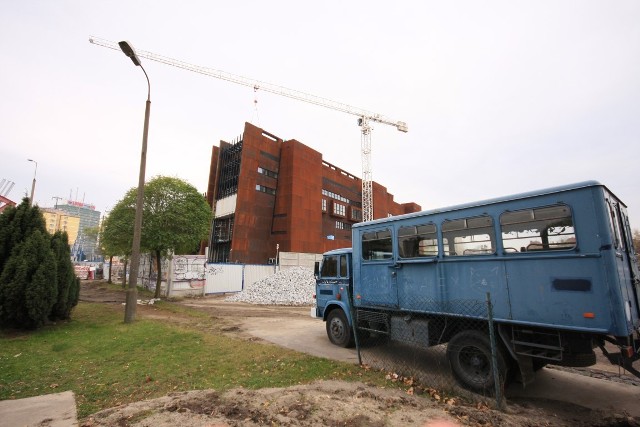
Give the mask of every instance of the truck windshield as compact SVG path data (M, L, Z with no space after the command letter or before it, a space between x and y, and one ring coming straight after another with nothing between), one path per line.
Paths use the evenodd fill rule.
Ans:
M325 256L323 260L322 267L320 275L322 277L348 277L347 257L344 255L332 255L330 256Z
M338 277L338 256L326 256L323 260L321 272L321 277Z

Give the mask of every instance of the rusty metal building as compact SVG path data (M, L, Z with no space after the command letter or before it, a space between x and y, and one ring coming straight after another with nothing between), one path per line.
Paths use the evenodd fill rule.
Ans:
M263 264L274 260L278 252L322 253L328 250L351 246L351 225L362 220L361 179L323 160L322 154L294 139L285 141L268 132L246 122L243 134L231 142L221 141L219 147L213 146L212 153L207 198L214 212L209 251L209 262L231 262ZM373 182L374 219L401 214L420 211L421 207L414 203L398 204L384 186Z

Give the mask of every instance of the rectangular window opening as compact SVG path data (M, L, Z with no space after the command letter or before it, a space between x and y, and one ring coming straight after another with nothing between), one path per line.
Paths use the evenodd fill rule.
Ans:
M557 205L503 213L500 217L502 240L505 253L520 253L559 250L570 250L576 248L576 236L570 207L566 205Z
M495 240L493 226L493 220L490 216L483 215L483 216L444 221L442 225L444 252L445 256L459 256L486 255L495 253Z
M405 227L400 227L398 231L398 244L399 256L402 258L410 258L433 257L438 256L438 244L437 233L435 224L431 223L422 225Z
M373 232L366 232L362 234L361 241L362 256L364 260L380 260L391 259L393 254L391 232L389 229L385 229Z

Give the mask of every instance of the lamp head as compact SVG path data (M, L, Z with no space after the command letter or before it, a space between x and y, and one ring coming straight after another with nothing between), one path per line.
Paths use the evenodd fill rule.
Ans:
M126 56L129 57L136 66L141 66L141 63L135 52L133 48L129 43L128 41L120 41L118 44L121 49Z

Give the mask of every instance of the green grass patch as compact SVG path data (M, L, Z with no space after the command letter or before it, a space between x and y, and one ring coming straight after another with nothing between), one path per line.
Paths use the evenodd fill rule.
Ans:
M196 319L210 319L212 316L208 313L198 310L193 309L182 305L162 300L155 302L154 306L162 309L162 310L177 314L181 314Z
M108 290L119 292L125 292L129 285L128 282L123 289L122 283L118 281L118 282L112 280L112 283L109 283L105 280L93 282L98 283L100 287ZM147 289L142 286L138 285L137 288L138 299L150 299L154 297L154 292Z
M212 388L220 391L240 386L248 388L278 387L306 383L319 379L358 379L377 382L379 374L365 372L352 365L309 356L271 345L250 342L169 323L165 320L138 320L132 324L124 324L122 307L104 304L80 303L74 311L72 320L27 333L0 332L0 400L21 398L69 390L75 393L80 418L102 409L125 403L162 396L169 392ZM164 303L157 308L164 309L172 305ZM181 307L181 313L188 309Z

